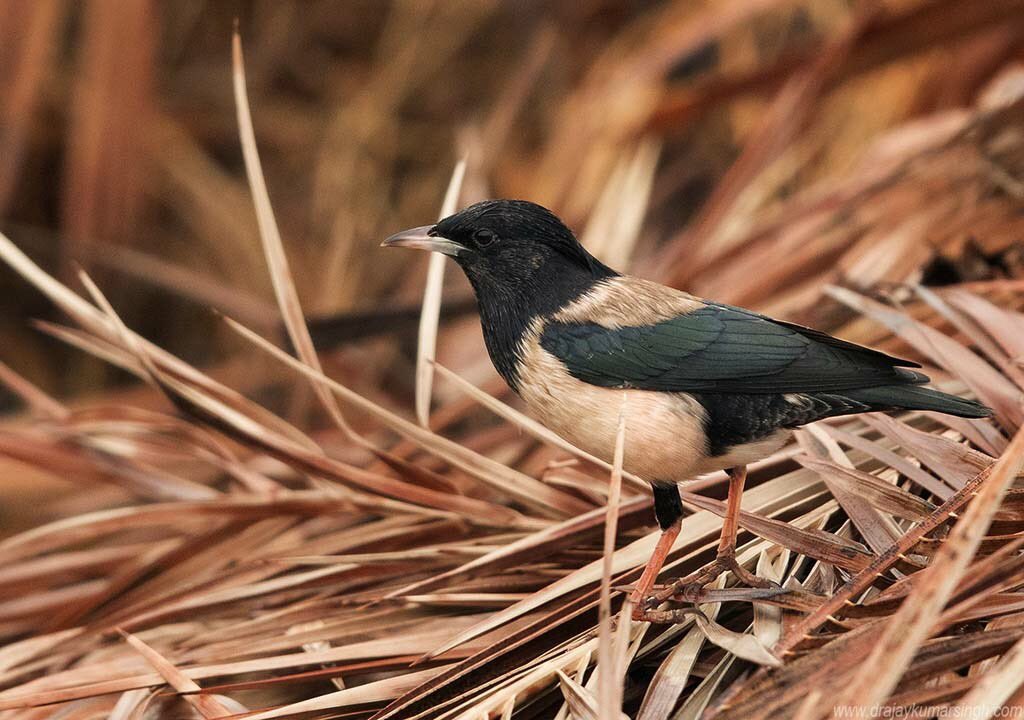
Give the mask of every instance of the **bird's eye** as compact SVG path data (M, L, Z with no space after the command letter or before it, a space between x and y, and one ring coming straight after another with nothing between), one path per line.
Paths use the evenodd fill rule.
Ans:
M475 243L480 247L487 247L496 241L499 237L491 230L485 228L474 230L472 237Z

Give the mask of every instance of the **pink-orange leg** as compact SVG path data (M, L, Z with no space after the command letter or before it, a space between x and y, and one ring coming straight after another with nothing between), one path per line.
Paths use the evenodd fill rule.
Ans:
M672 610L662 611L650 609L669 599L698 603L716 599L725 599L735 594L735 599L755 599L760 596L774 594L781 590L778 586L749 572L736 561L735 555L742 495L746 478L746 466L729 469L729 484L725 515L715 561L699 571L676 581L659 593L647 595L664 561L664 554L658 559L656 550L633 594L634 602L633 619L655 622L677 622L691 610ZM706 587L726 571L731 571L739 581L755 591L736 593L729 591L714 593L708 591ZM648 585L643 584L653 566ZM678 526L668 547L678 534Z
M634 620L641 620L645 607L645 602L666 559L680 531L681 525L681 519L676 519L674 523L663 530L655 549L647 563L641 576L631 593L632 612Z

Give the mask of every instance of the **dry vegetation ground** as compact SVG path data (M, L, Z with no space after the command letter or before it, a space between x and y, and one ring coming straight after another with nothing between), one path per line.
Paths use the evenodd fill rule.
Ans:
M1024 703L1024 282L1024 2L1017 0L853 3L822 1L566 3L526 14L517 3L132 3L0 2L0 258L5 266L0 378L20 411L0 424L0 718L298 717L425 718L633 718L824 718L837 706L989 716ZM450 278L439 328L429 310L417 334L424 260L376 251L381 236L435 216L456 156L469 158L447 205L493 196L525 196L556 208L606 261L693 291L796 320L920 361L943 388L977 397L995 409L993 420L971 421L923 413L833 420L800 431L792 445L752 468L739 557L790 591L770 603L710 603L674 627L631 623L620 608L657 538L646 486L576 452L523 417L488 365L461 279ZM724 474L684 487L688 516L663 578L685 575L711 559L719 530ZM234 13L245 41L247 83L227 52Z

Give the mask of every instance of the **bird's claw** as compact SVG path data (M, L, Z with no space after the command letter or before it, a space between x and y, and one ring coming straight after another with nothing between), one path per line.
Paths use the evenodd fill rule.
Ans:
M695 612L697 605L710 602L763 600L783 594L787 591L775 582L757 576L740 565L732 553L722 553L710 564L694 574L678 579L660 591L644 598L633 608L633 619L662 624L678 623ZM745 586L724 589L709 587L724 572L732 572L736 579ZM671 609L655 609L669 600L688 603L693 607Z
M694 605L716 602L741 601L753 601L769 599L786 593L786 589L776 584L770 587L736 587L723 589L689 586L683 588L675 595L671 596L672 601L690 603Z

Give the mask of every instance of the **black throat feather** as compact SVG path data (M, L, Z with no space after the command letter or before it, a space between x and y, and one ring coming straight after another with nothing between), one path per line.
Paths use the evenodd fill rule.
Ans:
M524 338L536 319L548 317L589 291L597 284L618 274L587 254L584 264L577 258L570 258L554 252L532 273L526 273L515 282L496 282L485 274L479 274L467 269L467 274L476 292L485 343L492 362L499 373L512 389L518 393Z

